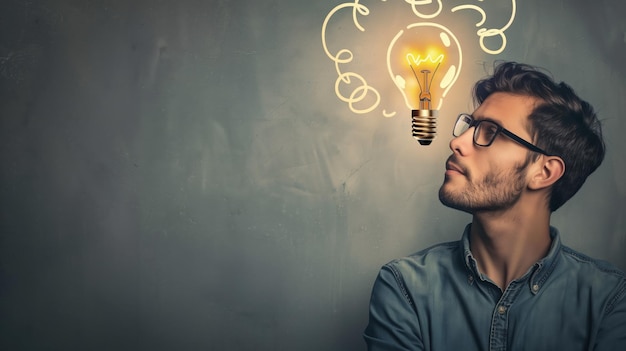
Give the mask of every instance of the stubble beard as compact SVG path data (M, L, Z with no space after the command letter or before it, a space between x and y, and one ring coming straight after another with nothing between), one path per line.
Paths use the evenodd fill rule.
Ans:
M478 212L499 211L508 209L517 203L520 198L525 185L524 180L526 173L526 163L514 168L511 172L500 171L493 171L487 174L483 179L478 182L471 182L468 177L468 182L464 188L459 190L451 189L449 185L444 182L439 191L439 199L445 206L466 212L472 214Z

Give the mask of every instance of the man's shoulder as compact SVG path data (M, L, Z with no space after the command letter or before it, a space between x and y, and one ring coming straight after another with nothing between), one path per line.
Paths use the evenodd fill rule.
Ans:
M456 265L462 262L462 245L460 241L452 241L437 244L400 258L394 259L384 266L399 273L404 272L413 272L426 269L431 270L439 268L444 269L446 267Z
M626 274L610 262L592 257L578 251L567 246L563 245L561 248L561 254L564 259L566 269L574 269L583 275L592 278L593 280L604 279L613 280L616 282L626 282Z
M576 287L578 296L589 296L606 302L604 309L606 313L620 307L622 311L626 312L626 276L624 272L609 262L591 257L566 246L561 246L561 253L562 258L556 268L557 272L552 272L557 282L567 278L569 287Z
M453 272L460 272L465 270L463 260L463 247L461 241L441 243L427 248L407 256L395 259L384 265L379 273L379 280L395 281L396 285L410 301L414 301L424 298L451 280L455 273Z

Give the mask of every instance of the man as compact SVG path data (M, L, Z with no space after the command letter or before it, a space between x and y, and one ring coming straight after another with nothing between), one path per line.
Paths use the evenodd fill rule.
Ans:
M494 75L476 83L473 94L478 107L472 114L461 114L456 121L450 146L452 153L446 163L445 178L438 195L444 205L472 214L472 222L467 225L460 241L437 245L407 257L390 262L381 269L372 292L369 323L364 334L369 350L568 350L626 350L626 276L608 263L592 259L563 245L557 229L550 226L550 215L579 190L586 179L600 164L604 156L604 145L598 120L591 106L580 98L564 83L556 83L544 73L528 65L509 62L497 65Z

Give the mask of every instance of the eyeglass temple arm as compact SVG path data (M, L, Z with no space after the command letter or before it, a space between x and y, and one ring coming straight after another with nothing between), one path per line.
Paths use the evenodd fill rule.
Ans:
M544 155L549 156L549 154L543 150L521 138L504 128L502 128L502 132L509 137L533 151L540 153Z

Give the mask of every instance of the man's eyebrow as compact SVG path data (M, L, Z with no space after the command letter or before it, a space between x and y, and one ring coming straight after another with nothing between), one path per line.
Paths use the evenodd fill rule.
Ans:
M475 120L483 120L493 122L499 125L502 125L502 122L498 119L491 117L482 116L478 116L471 114L473 115L469 115Z

